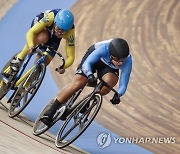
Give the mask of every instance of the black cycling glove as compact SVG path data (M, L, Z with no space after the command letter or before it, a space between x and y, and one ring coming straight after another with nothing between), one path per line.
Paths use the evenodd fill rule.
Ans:
M94 87L95 85L96 87L97 81L97 80L93 74L92 74L88 76L88 86Z
M110 101L113 105L119 104L121 102L120 98L120 94L119 96L116 92L113 97Z

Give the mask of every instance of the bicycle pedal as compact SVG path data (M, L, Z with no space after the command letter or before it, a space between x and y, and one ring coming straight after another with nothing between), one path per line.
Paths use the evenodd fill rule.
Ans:
M53 117L53 119L59 119L60 118L61 120L61 117L64 113L66 109L66 106L63 106L58 109Z

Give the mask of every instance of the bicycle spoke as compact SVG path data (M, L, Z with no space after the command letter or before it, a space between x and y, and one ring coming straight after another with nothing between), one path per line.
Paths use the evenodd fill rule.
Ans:
M97 103L92 103L94 104L90 105L90 107L82 114L80 118L85 120L84 122L84 124L87 118L88 120L88 116L89 116L91 111Z
M78 123L74 123L74 125L62 136L60 141L62 141L68 136L71 131L73 131L73 129L75 129L79 124Z
M79 127L79 131L80 131L84 128L85 124L84 120L83 123L81 120Z
M23 104L26 104L28 97L28 93L29 92L25 93L24 94Z
M41 81L37 80L36 82L32 84L31 88L33 88Z

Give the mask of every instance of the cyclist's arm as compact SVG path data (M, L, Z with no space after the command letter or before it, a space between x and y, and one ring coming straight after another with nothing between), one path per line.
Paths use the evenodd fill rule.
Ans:
M91 74L93 74L92 71L92 65L94 64L101 59L101 58L106 56L105 48L106 47L102 46L100 47L99 47L92 52L87 58L84 62L82 66L82 70L83 72L87 77Z
M69 67L73 64L75 57L75 30L74 28L70 30L65 35L63 38L66 40L66 54L67 58L65 62L65 66L64 67L65 69Z
M128 84L132 68L132 59L131 55L130 55L122 67L122 71L120 76L119 87L118 92L120 96L124 95L124 94L126 91Z
M42 31L44 29L52 24L54 20L54 15L51 11L51 13L45 13L43 18L38 22L27 32L26 37L27 42L27 46L30 47L34 46L34 39L35 35Z

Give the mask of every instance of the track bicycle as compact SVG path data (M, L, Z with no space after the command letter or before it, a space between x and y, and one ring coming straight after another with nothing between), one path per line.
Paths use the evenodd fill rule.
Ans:
M56 147L61 148L63 148L67 146L76 140L88 127L94 119L99 111L100 110L103 98L102 97L99 93L103 86L107 87L115 93L119 93L118 92L101 79L99 79L99 83L95 86L93 91L76 104L74 103L80 94L83 90L84 89L81 89L73 95L67 103L62 107L57 110L53 117L51 125L48 126L44 124L41 120L41 118L51 105L53 101L52 99L49 104L45 107L37 119L33 128L33 134L35 135L39 135L46 131L56 123L60 119L63 114L67 110L71 111L62 125L57 134L55 142ZM86 107L86 111L83 111L85 107Z
M8 78L2 73L10 65L10 61L8 62L1 72L1 78L0 82L3 82L3 86L0 88L0 98L2 99L10 90L14 90L13 94L11 96L8 101L10 105L8 113L10 117L14 117L21 113L26 107L30 102L38 90L44 78L46 71L46 67L44 63L46 59L49 54L48 52L55 52L59 55L62 60L63 63L61 67L64 67L65 61L62 55L55 50L51 47L47 45L42 45L42 44L37 46L34 50L32 54L28 54L24 60L20 69L19 72L16 73L11 70L10 75ZM33 54L35 54L36 53L42 55L40 59L26 72L24 74L24 71L30 60ZM40 50L43 48L48 48L44 51ZM4 89L2 93L1 89ZM11 58L12 59L15 57Z

